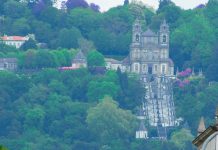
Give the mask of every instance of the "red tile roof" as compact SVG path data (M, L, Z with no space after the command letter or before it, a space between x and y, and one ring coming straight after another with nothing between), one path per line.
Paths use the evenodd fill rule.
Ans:
M58 70L75 70L79 68L71 67L59 67Z
M4 36L0 38L4 41L26 41L30 38L27 37L17 36Z

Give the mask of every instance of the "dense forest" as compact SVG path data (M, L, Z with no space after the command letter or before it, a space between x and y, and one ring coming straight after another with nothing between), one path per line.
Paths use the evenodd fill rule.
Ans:
M18 49L0 43L0 58L15 57L19 60L18 71L14 72L0 71L0 145L4 145L10 149L27 150L53 150L57 149L70 150L148 150L152 149L159 150L190 150L194 149L191 143L196 134L197 127L201 116L206 118L207 125L213 123L215 108L218 103L218 62L218 2L210 1L205 5L201 5L191 10L184 10L168 0L161 2L157 11L140 3L130 3L126 0L123 5L111 9L106 12L100 12L98 6L94 4L89 4L84 0L67 0L67 10L59 10L53 7L51 0L42 0L38 1L26 0L21 3L17 0L0 0L0 34L24 36L30 34L35 34L35 40L31 39ZM159 31L159 26L162 20L166 19L170 26L170 54L175 64L175 68L179 69L180 73L174 87L176 115L184 119L180 126L169 132L169 140L165 142L152 140L135 140L135 131L139 125L135 115L144 95L144 90L136 76L123 73L119 70L115 71L107 71L103 73L94 73L86 68L68 71L61 71L56 68L63 66L70 66L72 59L80 48L86 54L89 66L105 66L104 57L123 58L128 55L132 35L132 25L137 16L141 18L145 29L149 27L155 31ZM187 67L197 71L203 69L203 76L192 75ZM35 43L45 43L45 48L38 48Z

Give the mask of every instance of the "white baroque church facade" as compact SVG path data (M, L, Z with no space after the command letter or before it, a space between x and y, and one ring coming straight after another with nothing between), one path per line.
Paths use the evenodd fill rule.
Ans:
M167 139L167 132L168 128L174 127L176 119L175 116L175 110L173 98L173 82L175 78L174 71L174 65L173 61L169 58L169 34L170 36L169 26L165 20L161 23L160 28L158 33L153 32L151 29L147 29L144 33L140 21L136 20L133 26L132 37L132 42L130 46L130 52L129 56L122 61L118 61L113 59L106 59L107 68L115 70L119 67L123 72L127 72L139 74L141 81L145 88L145 98L142 103L142 108L144 116L143 118L147 119L150 126L157 127L158 137L162 139Z
M122 61L118 61L113 59L106 59L107 68L115 70L119 67L123 72L129 72L141 74L153 74L162 75L160 74L170 75L170 76L174 74L174 66L173 62L169 57L169 27L165 21L161 24L160 29L158 33L154 33L152 30L148 29L144 32L142 31L142 27L140 21L136 20L133 26L132 41L130 48L130 55Z

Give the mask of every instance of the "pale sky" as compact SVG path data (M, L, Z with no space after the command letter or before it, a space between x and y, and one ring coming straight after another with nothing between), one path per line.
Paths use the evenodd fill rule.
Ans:
M85 0L89 3L93 3L97 4L101 7L101 11L103 11L107 10L112 7L114 7L118 5L122 5L124 1L125 0ZM180 6L185 9L188 9L193 8L199 5L200 4L204 4L208 2L208 0L171 0L176 3L176 5ZM146 4L147 4L154 7L155 8L159 7L158 6L158 1L160 0L140 0L142 1Z

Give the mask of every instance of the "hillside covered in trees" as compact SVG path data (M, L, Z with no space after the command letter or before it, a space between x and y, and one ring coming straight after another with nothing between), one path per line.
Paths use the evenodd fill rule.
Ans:
M196 134L197 126L201 116L205 117L208 124L213 122L215 107L218 103L218 44L218 1L209 1L207 5L201 5L191 10L184 10L169 1L162 1L157 11L139 3L133 4L125 1L124 5L113 8L105 12L100 12L98 6L94 4L89 4L83 0L68 0L66 11L55 9L50 0L32 1L19 2L18 0L0 0L0 34L23 36L34 33L36 41L30 40L18 49L0 43L0 58L15 57L19 60L17 72L0 71L0 144L4 145L11 149L26 150L35 150L39 149L48 150L58 149L69 150L148 150L152 149L159 150L192 150L191 141ZM170 55L180 72L178 79L175 84L174 88L176 115L184 119L180 126L170 131L168 142L135 140L135 131L139 126L135 116L144 93L144 89L135 75L130 76L126 73L121 73L120 70L96 74L85 68L68 71L59 71L58 67L71 65L71 61L80 48L88 56L88 66L105 66L104 57L123 58L128 55L132 36L132 25L136 17L140 17L144 25L143 29L150 28L157 31L162 20L166 19L170 26ZM192 68L196 71L203 70L204 77L192 76L186 68ZM47 48L37 48L36 43L44 43ZM151 134L156 134L154 130Z

